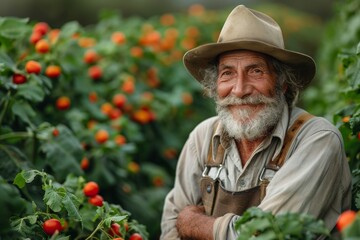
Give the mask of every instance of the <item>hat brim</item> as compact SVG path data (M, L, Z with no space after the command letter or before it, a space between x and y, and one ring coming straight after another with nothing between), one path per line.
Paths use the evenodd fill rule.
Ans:
M211 43L199 46L185 53L183 60L184 65L193 77L200 82L204 81L203 70L214 64L217 57L218 56L223 53L234 50L249 50L258 52L269 55L282 62L294 68L298 77L299 82L298 84L304 88L310 84L316 73L316 65L313 59L309 56L298 52L282 49L265 43L260 41L248 40L250 41L244 40L240 41L236 41L223 43Z

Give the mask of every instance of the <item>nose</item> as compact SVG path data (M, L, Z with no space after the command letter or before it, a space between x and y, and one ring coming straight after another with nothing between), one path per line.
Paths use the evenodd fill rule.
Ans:
M237 77L232 88L232 94L240 98L243 98L251 94L252 88L248 81L247 80L245 75L243 74L245 73L239 73L237 76Z

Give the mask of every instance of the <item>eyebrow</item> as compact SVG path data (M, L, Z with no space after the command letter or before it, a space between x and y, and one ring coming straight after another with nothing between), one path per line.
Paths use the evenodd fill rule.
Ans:
M226 69L234 68L234 66L226 64L219 64L218 69L219 67L219 71Z
M268 65L266 63L262 62L257 62L253 63L249 63L251 64L245 66L245 68L246 70L257 67L263 67L268 68ZM235 68L233 65L225 64L219 64L218 69L219 67L219 71L226 69L230 69Z

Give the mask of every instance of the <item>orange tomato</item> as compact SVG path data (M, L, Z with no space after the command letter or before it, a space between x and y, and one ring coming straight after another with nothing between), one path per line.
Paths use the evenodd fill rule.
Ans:
M55 65L51 65L46 68L45 73L49 78L55 78L59 77L61 73L61 69L60 66Z
M126 39L125 35L121 32L114 32L111 36L111 41L116 44L120 45L125 43Z
M346 116L342 118L342 120L344 123L348 123L349 122L351 117L350 116Z
M69 108L71 103L71 102L70 98L66 97L67 96L62 96L57 99L56 104L57 109L61 110L65 110Z
M338 217L336 224L336 228L340 231L341 231L348 226L355 220L356 216L356 212L352 210L348 210L344 212Z
M50 46L49 42L45 39L40 39L40 40L36 42L35 46L35 50L39 53L43 54L49 52L50 48Z
M38 74L40 73L42 68L40 63L36 61L32 60L30 60L26 63L25 68L27 72L27 73L31 73Z
M108 140L109 136L109 135L107 131L103 129L101 129L97 131L95 135L95 138L98 143L101 144L105 143Z
M141 58L143 55L143 50L142 48L138 46L135 46L131 48L130 51L131 56L135 57L136 58Z
M113 109L113 105L112 107L111 103L107 102L105 104L104 102L101 106L101 112L105 114L105 115L109 115L112 109Z
M132 77L130 77L126 79L122 85L121 90L122 88L122 91L128 94L130 94L134 93L135 89L135 85L134 81Z
M117 145L122 145L126 143L126 139L125 136L121 135L117 135L114 140Z

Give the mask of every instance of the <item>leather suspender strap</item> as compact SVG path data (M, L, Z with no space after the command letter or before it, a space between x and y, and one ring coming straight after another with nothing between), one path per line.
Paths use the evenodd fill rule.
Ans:
M301 113L292 125L288 130L285 136L283 145L281 150L279 154L276 158L271 160L268 164L268 166L271 170L273 168L278 169L284 164L286 156L290 147L292 144L295 137L305 122L306 122L314 116L306 112L303 113L302 114Z
M264 178L263 177L267 168L268 169L275 171L275 172L279 170L285 162L288 151L293 142L294 139L303 125L310 119L314 116L306 112L305 112L301 114L300 114L295 121L291 126L286 133L284 140L283 145L280 152L277 157L273 159L263 168L261 173L260 174L260 196L261 202L264 197L265 197L266 193L266 189L271 180Z
M207 160L206 165L208 167L219 167L223 162L223 158L225 150L220 143L218 147L217 148L215 158L213 161L213 155L212 157L213 152L213 148L212 150L213 145L213 141L210 141L210 143ZM214 127L212 136L213 136L217 128L218 124L218 122L217 122Z

